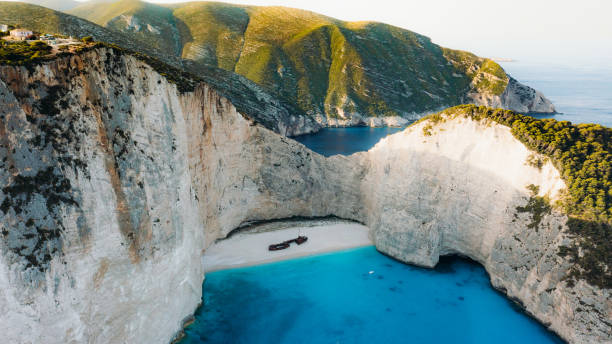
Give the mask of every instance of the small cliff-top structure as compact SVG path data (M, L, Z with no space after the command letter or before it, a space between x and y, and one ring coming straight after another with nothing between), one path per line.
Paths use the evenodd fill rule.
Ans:
M26 29L15 29L10 31L10 35L11 37L19 39L24 40L28 37L32 35L33 35L33 31Z

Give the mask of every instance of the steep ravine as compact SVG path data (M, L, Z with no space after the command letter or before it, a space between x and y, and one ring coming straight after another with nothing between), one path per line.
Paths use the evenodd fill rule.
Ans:
M565 186L550 163L540 170L524 163L530 152L501 125L456 119L441 125L431 136L425 135L423 122L388 138L366 153L325 158L237 113L232 104L202 83L191 92L182 93L145 63L129 55L104 48L81 54L59 58L32 68L0 66L0 331L8 342L72 342L169 342L200 303L203 275L201 256L209 244L246 222L299 216L310 217L333 215L366 223L379 250L406 262L432 267L443 254L464 254L482 263L490 273L493 284L524 304L526 310L570 342L610 342L610 292L580 282L571 289L561 279L570 265L556 254L558 244L569 239L564 235L565 216L554 212L545 216L536 230L527 229L532 217L515 209L529 200L528 184L540 185L540 193L553 197Z

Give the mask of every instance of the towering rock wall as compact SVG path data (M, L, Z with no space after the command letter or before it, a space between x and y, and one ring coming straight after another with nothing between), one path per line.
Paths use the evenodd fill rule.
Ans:
M567 217L552 208L534 206L537 197L547 196L553 203L560 198L565 185L552 163L544 157L535 157L545 162L541 168L528 164L535 155L512 135L509 128L488 120L477 121L459 117L437 123L426 120L383 140L362 157L367 173L362 187L368 223L377 249L404 262L430 267L435 266L441 255L456 254L469 257L481 263L490 274L492 284L523 305L527 311L571 343L612 342L612 308L610 291L593 287L582 281L571 288L563 279L571 264L558 255L560 245L570 243L566 225Z
M257 125L239 114L229 102L203 84L184 95L146 64L130 56L107 49L97 49L86 53L60 58L36 67L0 67L0 102L2 106L0 122L0 212L0 331L4 340L12 343L119 342L168 342L200 303L202 278L201 253L212 242L246 221L287 217L295 215L355 217L361 204L359 191L350 183L363 173L361 167L349 164L349 158L335 157L332 164L298 144Z
M516 210L529 200L528 184L540 185L540 194L555 198L564 186L556 170L548 163L541 170L525 165L530 152L501 125L457 119L434 126L425 121L385 140L369 152L346 157L324 158L293 141L276 134L237 112L233 105L203 83L184 94L142 61L110 49L99 49L64 57L33 67L0 67L0 332L8 342L93 342L168 342L200 303L202 277L201 254L211 243L245 222L289 217L334 215L368 224L378 249L406 262L432 267L443 254L463 254L481 262L491 274L493 284L522 302L528 311L571 342L610 342L610 293L582 283L571 289L560 280L570 264L555 255L559 243L569 240L564 234L565 216L555 213L546 214L538 226L528 229L533 216Z

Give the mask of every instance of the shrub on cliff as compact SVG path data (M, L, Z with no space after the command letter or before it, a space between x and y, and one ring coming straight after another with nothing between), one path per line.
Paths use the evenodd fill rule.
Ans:
M29 43L23 41L17 42L0 41L0 64L19 65L24 65L43 58L49 54L52 49L49 45L41 41L37 41Z

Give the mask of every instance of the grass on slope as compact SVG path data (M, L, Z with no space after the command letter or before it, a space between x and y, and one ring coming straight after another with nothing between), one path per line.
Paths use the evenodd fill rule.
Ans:
M102 27L87 20L63 13L57 12L38 6L13 2L0 2L0 23L5 23L11 25L20 25L44 33L52 33L77 37L91 36L97 41L110 43L155 58L174 68L178 71L187 72L202 79L221 95L229 99L236 107L240 113L256 119L267 127L274 130L278 125L279 118L288 118L289 114L297 116L304 116L303 112L293 104L274 96L258 85L239 75L213 66L182 59L176 55L165 53L132 36ZM56 25L49 25L51 20L39 20L44 13L51 19L55 19ZM179 20L176 26L180 26Z
M81 38L87 36L93 36L96 40L111 43L118 44L124 47L134 50L142 51L154 56L159 56L158 52L141 42L128 38L123 35L107 29L86 20L39 6L15 2L0 2L0 23L27 28L37 32L56 34Z
M86 18L91 21L97 24L122 33L166 54L175 55L179 55L182 48L179 32L176 21L171 9L169 8L135 0L123 0L108 4L99 4L95 3L91 4L86 3L70 11L71 14Z
M486 94L501 95L508 85L509 79L502 67L494 61L489 59L480 58L471 53L463 51L442 48L445 57L457 68L459 72L464 73L469 77L475 90Z
M59 29L61 20L59 13L53 10L39 6L21 3L9 2L0 2L0 19L3 24L14 25L18 27L25 27L36 31L50 33L60 33Z
M249 22L249 17L245 9L237 6L219 3L207 3L196 2L184 4L175 9L173 13L178 22L182 24L180 28L183 41L182 57L199 61L203 63L217 66L224 69L233 71L239 58L244 40L244 33Z
M78 6L82 3L74 0L21 0L21 2L29 3L41 6L52 9L58 11L64 11L69 10Z
M116 2L100 4L95 2L91 3L86 3L69 11L70 14L85 18L90 21L103 26L107 24L112 19L121 15L133 13L145 9L147 4L141 1L135 0L121 0Z
M564 210L569 216L568 225L570 234L575 238L574 242L568 247L560 247L559 254L570 258L575 264L570 273L568 280L570 286L577 279L583 279L594 285L604 288L612 288L612 128L607 128L597 124L582 124L574 125L567 121L557 121L553 119L537 119L506 110L466 105L461 105L424 118L434 123L445 120L450 116L465 116L477 121L487 119L509 127L513 135L530 149L548 157L559 171L568 188L566 197L563 201Z

